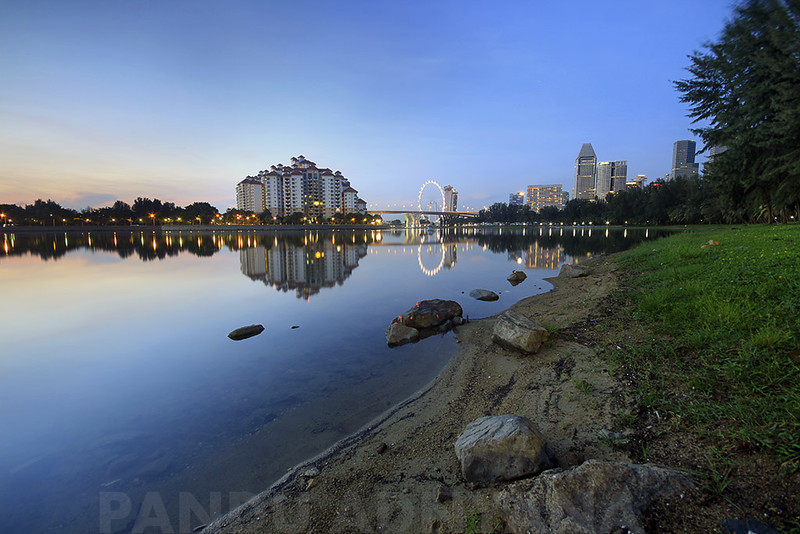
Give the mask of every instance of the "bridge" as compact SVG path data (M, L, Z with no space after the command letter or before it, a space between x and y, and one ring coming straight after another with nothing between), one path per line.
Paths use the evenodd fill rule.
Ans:
M406 227L420 226L420 220L422 215L434 215L440 217L445 220L463 217L468 218L477 217L480 213L467 211L445 210L423 210L422 205L422 198L423 192L427 186L435 186L440 192L443 207L447 205L442 187L436 181L428 180L422 186L419 192L418 201L418 209L396 210L369 210L369 214L404 214L406 219ZM437 203L433 202L434 206Z

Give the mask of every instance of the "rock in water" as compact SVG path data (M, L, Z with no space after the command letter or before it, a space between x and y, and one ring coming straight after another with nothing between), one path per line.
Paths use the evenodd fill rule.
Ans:
M233 340L240 340L255 336L263 332L264 328L261 324L256 325L255 324L235 329L228 334L228 337Z
M463 477L469 482L487 483L511 480L534 475L554 466L553 452L542 436L527 418L517 415L503 415L482 417L470 423L455 443L456 454L461 463Z
M543 342L549 338L549 334L547 330L516 311L508 310L500 315L494 327L492 339L497 343L508 348L521 351L530 354L537 352Z
M393 323L386 329L385 336L386 334L387 343L391 346L396 346L415 341L419 339L419 331L416 329L400 323Z
M545 532L557 534L624 532L646 532L641 518L641 513L655 501L684 492L693 486L690 479L682 473L650 465L638 465L590 460L579 466L568 470L556 469L544 473L532 480L516 482L500 492L496 499L506 522L508 531L513 533L534 532Z
M420 301L407 311L400 316L394 319L392 323L400 323L408 327L419 329L433 328L455 317L463 317L463 311L460 305L455 301L436 299Z
M522 271L513 270L511 274L507 278L508 281L512 283L512 285L516 285L524 281L527 277L526 273Z
M483 289L475 289L470 292L469 296L478 300L485 301L496 301L500 298L497 294L491 291Z
M587 269L583 267L578 266L569 264L563 264L559 272L559 276L571 278L586 277L589 273Z

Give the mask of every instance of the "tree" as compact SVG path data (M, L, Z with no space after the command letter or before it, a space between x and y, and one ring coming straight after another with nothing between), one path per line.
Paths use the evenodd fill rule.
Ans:
M708 120L709 126L692 130L704 140L706 148L726 146L728 150L715 156L707 165L707 173L725 199L729 210L746 219L756 219L762 216L773 223L776 212L800 214L800 75L800 4L792 0L748 0L735 9L734 17L725 27L718 42L705 44L706 52L695 52L690 56L691 66L686 69L693 77L673 83L682 96L679 100L690 105L690 115L695 123Z

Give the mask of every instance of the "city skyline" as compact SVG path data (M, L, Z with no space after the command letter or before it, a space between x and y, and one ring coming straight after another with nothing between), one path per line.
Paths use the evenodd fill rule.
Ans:
M184 205L205 200L224 210L237 204L231 184L287 154L304 154L316 161L336 162L374 209L413 203L420 185L430 179L456 187L462 207L475 209L508 199L508 193L533 183L559 183L572 192L575 148L590 139L597 153L626 157L630 175L645 174L652 180L670 171L672 142L692 137L690 119L671 82L686 77L687 55L716 36L731 13L728 1L662 5L618 4L535 5L517 1L501 10L476 1L459 4L410 2L405 4L280 2L269 5L248 1L222 5L210 2L156 4L69 2L46 1L33 4L16 0L0 6L0 71L5 79L0 89L0 203L28 204L41 197L77 209L145 196ZM299 20L303 39L277 39ZM594 23L575 31L572 22L576 10ZM603 29L610 22L627 30L610 36Z

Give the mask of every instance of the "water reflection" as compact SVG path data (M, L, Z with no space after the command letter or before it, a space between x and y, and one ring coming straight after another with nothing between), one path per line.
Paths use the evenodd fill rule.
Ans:
M429 276L454 268L458 259L458 249L467 250L474 246L496 253L505 253L510 261L530 269L558 269L562 263L577 263L595 254L620 251L643 239L651 238L649 229L616 229L606 228L595 231L590 227L545 227L512 229L487 227L466 227L442 229L432 233L409 230L270 232L182 231L158 230L60 233L7 233L3 235L3 250L6 257L33 254L45 260L61 258L71 250L79 249L112 252L122 258L137 257L143 261L159 260L185 253L201 257L211 256L223 250L239 251L241 272L246 276L282 292L294 291L297 298L307 300L324 288L332 288L343 283L369 252L369 247L401 247L404 254L409 246L415 250L420 271ZM651 237L659 237L667 232L658 231Z

